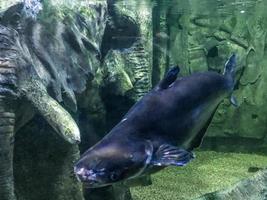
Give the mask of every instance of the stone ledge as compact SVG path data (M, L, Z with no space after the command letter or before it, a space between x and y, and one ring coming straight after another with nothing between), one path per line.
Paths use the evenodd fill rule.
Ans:
M257 173L257 174L250 178L241 181L229 188L225 190L215 192L206 194L203 196L199 198L195 199L196 200L253 200L266 200L267 198L267 169L264 170Z

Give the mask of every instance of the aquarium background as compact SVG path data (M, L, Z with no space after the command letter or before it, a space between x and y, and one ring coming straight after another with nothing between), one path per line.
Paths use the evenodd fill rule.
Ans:
M267 2L263 0L153 0L103 0L51 1L47 0L37 1L30 0L20 1L0 0L0 25L16 30L23 54L33 65L39 76L45 83L51 97L56 100L70 113L77 123L82 135L81 145L70 145L62 140L40 114L36 114L30 105L16 106L16 122L14 126L15 137L14 144L14 174L10 169L8 176L4 176L4 169L8 168L12 169L12 143L8 149L0 148L0 200L83 200L82 187L73 174L73 165L81 153L97 142L116 124L132 105L158 83L170 66L179 64L182 76L189 75L195 72L210 70L222 73L226 59L234 52L238 57L236 84L233 94L237 99L238 107L232 106L227 98L221 103L208 129L201 148L196 150L197 158L184 168L169 168L149 177L145 177L132 183L97 189L84 189L85 200L134 200L175 199L179 200L202 199L253 199L267 200L267 105L267 70L266 41L267 19ZM4 152L9 154L9 163L5 159ZM5 51L1 45L1 52Z

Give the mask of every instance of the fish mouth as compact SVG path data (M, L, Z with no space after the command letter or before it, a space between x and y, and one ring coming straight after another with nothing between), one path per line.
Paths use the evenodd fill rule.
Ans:
M97 174L91 170L90 170L83 168L74 167L74 172L79 182L83 183L84 188L99 188L111 185L110 183L104 183L97 178Z
M93 170L88 170L84 168L80 168L74 167L74 172L79 182L85 183L90 185L97 184L99 182L96 177L96 173L93 172Z

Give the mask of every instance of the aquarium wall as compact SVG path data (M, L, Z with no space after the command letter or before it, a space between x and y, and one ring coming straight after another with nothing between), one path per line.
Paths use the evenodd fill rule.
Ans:
M83 199L90 200L105 199L123 200L160 199L156 191L160 191L162 195L171 199L230 199L264 199L266 184L265 158L267 151L267 106L266 73L267 58L265 49L267 24L266 13L267 3L263 1L235 1L161 0L150 1L114 0L101 1L93 0L65 1L36 0L18 1L0 0L0 85L3 89L0 93L0 144L0 200L46 200ZM88 189L78 182L73 172L73 166L81 154L104 137L108 131L118 123L131 106L152 89L164 76L171 66L178 65L181 70L179 76L186 76L196 72L211 71L222 73L226 61L233 52L237 55L237 72L233 94L238 105L233 106L229 99L225 99L219 106L209 126L199 151L199 162L182 171L186 176L176 176L187 183L176 189L166 190L173 183L165 182L167 177L174 177L177 172L171 170L154 177L146 176L126 185L117 185L96 189ZM209 176L203 180L197 175L216 168L214 175L226 166L214 162L215 158L238 168L230 168L229 177L240 170L240 175L227 182L226 178L219 181L216 188L208 180ZM81 144L68 134L68 130L72 130L79 127ZM259 196L249 196L244 189L244 184L251 194L256 193L255 184L260 189ZM235 163L240 157L255 161L246 165L239 160L239 165ZM200 190L193 195L186 189L192 184L195 191ZM207 191L203 189L205 185L212 185ZM184 191L184 195L178 196L176 192ZM156 183L162 181L166 189ZM203 182L196 182L196 177ZM138 189L132 189L134 184ZM253 172L247 173L250 168Z
M236 108L230 105L227 99L220 105L207 132L207 139L204 143L204 146L214 149L220 148L224 151L230 150L232 145L235 150L239 144L242 151L250 151L262 148L266 142L266 118L264 109L266 94L265 89L266 77L264 68L266 60L265 50L266 40L266 15L264 11L266 4L262 1L252 1L246 2L238 1L229 1L225 2L219 1L204 1L200 3L197 1L171 1L167 3L164 1L158 1L154 10L157 14L156 26L155 35L157 44L156 49L156 54L161 54L164 59L158 56L154 57L154 64L157 64L156 68L160 69L173 64L180 64L183 74L190 74L197 71L204 71L209 70L222 72L225 61L231 52L236 52L238 56L238 75L235 88L234 95L237 99L239 106ZM229 147L223 147L225 143ZM234 143L231 142L234 137Z

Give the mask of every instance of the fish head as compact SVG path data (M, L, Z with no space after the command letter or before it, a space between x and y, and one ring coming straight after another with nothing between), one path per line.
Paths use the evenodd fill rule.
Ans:
M149 163L148 161L151 160L152 154L152 147L145 144L141 145L131 144L127 145L123 144L112 144L110 145L102 145L99 147L89 149L80 159L74 166L74 172L77 176L78 180L84 183L85 187L92 188L102 187L126 180L137 176L142 174L142 173Z

